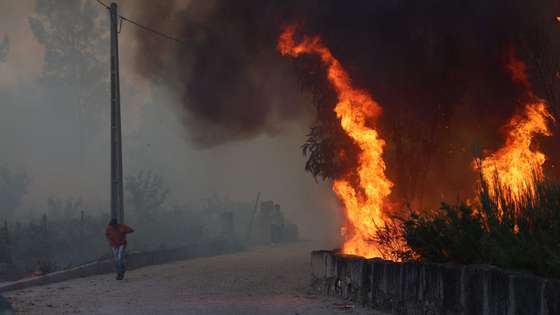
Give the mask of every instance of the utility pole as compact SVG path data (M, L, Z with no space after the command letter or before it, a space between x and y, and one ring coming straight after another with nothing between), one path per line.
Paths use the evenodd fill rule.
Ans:
M110 7L111 33L111 218L116 219L118 223L124 223L123 190L122 148L121 125L120 100L119 67L118 40L118 21L119 17L116 3L111 3Z
M255 216L257 212L260 198L261 194L261 192L258 192L256 199L254 208L252 213L250 219L248 230L247 241L250 242L253 230L253 224Z

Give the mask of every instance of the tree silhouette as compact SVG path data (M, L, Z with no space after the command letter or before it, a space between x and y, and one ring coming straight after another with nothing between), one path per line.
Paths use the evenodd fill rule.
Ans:
M63 199L54 197L50 197L47 202L47 213L54 218L58 218L62 217L67 218L72 218L77 216L82 208L82 203L81 199L77 198L71 198Z
M140 222L147 222L154 219L154 214L161 209L165 202L169 191L166 187L162 176L154 173L151 171L140 171L135 175L126 177L125 189L127 194L128 194L127 203L136 214Z
M9 39L7 35L6 34L2 40L0 40L0 63L5 62L7 58L9 51L10 47L10 43Z
M21 205L23 198L27 191L29 184L29 180L27 174L23 171L14 171L4 167L0 167L0 216L7 218L11 217L16 209Z
M30 29L37 40L45 49L43 72L39 80L40 86L44 88L43 94L47 102L57 104L57 108L63 115L74 114L76 123L80 128L80 132L76 134L81 146L84 139L81 129L94 130L100 122L102 117L107 116L103 105L108 99L107 49L108 45L106 33L99 25L99 15L101 11L94 1L50 0L36 0L36 14L29 18Z
M105 42L102 31L97 27L96 22L100 12L94 3L68 0L36 0L36 15L29 18L30 27L38 42L44 45L46 50L43 78L47 81L63 81L68 84L89 86L103 75L106 71L105 65L100 62L103 55Z

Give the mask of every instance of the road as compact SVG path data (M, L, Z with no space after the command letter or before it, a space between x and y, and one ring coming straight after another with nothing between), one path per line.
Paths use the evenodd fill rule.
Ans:
M4 295L12 303L18 314L191 314L202 315L209 314L242 315L260 314L273 315L305 314L312 315L346 314L369 315L378 313L357 307L348 309L346 303L334 298L319 296L312 293L309 288L310 271L309 254L312 249L320 248L319 243L301 242L285 245L259 247L243 252L212 257L192 259L168 264L147 267L130 271L124 281L116 281L113 275L102 275L78 279L50 285L9 292Z

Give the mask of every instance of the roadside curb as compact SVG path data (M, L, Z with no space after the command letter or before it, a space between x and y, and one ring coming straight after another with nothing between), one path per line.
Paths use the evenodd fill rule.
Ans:
M243 250L243 246L236 241L226 240L215 240L211 241L182 247L173 249L165 249L147 252L140 252L132 253L127 255L127 269L132 270L147 266L162 264L170 262L184 260L199 257L214 256ZM20 280L0 285L0 293L10 291L19 290L30 287L55 283L74 279L115 272L114 263L112 259L107 259L89 263L68 269L51 273L38 277Z

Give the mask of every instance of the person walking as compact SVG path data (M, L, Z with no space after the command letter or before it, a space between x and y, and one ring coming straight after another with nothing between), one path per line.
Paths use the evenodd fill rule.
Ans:
M106 237L109 242L113 252L115 263L117 275L116 280L123 280L126 269L125 264L125 252L127 244L127 234L133 233L135 231L128 226L124 224L118 224L116 219L111 219L106 229L105 233Z

